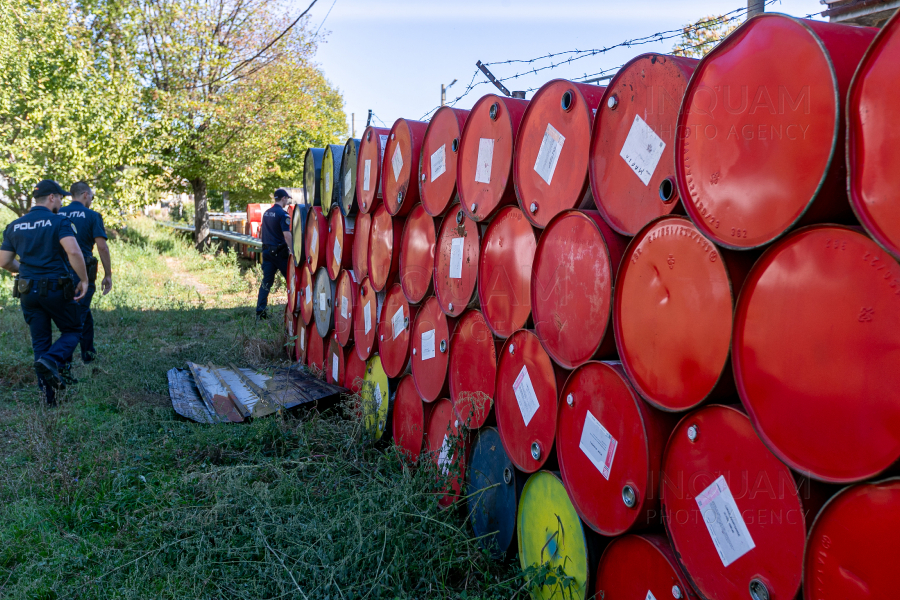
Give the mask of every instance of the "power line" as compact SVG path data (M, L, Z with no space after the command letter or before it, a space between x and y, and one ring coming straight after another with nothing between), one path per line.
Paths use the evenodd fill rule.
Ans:
M313 38L316 38L319 32L329 16L337 1L338 0L334 0L331 6L325 16L323 20L320 24L313 36Z

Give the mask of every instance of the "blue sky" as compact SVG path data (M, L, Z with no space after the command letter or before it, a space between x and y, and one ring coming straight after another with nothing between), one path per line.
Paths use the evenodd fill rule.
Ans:
M398 117L418 119L440 103L440 85L459 80L448 92L448 102L464 91L476 70L475 61L489 62L530 58L573 49L605 48L627 40L681 27L707 15L715 15L746 7L746 0L700 0L689 2L671 0L465 0L319 0L310 13L313 30L325 19L322 33L327 31L316 58L328 78L344 95L349 130L350 113L356 113L356 136L361 135L369 108L389 127ZM529 89L557 77L574 79L619 66L636 55L650 51L669 52L676 39L644 45L617 49L506 83L510 89ZM802 16L825 9L817 0L776 0L766 10ZM482 96L497 89L488 83L475 88L456 105L468 109ZM523 63L490 67L497 77L513 75L527 68ZM289 0L293 15L308 7L309 0ZM544 60L534 66L549 64Z

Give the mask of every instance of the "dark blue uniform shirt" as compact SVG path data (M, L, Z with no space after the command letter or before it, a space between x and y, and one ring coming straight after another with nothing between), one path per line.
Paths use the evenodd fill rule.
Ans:
M19 256L20 268L20 276L25 279L37 279L44 278L55 279L70 275L70 269L66 253L59 241L63 238L74 236L73 226L67 217L54 213L44 206L33 206L27 214L11 222L5 230L0 250L12 252Z
M279 204L275 204L265 212L262 217L261 234L261 241L266 246L277 246L285 243L283 232L290 232L290 218L287 212Z
M76 232L75 237L82 252L85 257L92 256L96 238L108 239L101 215L76 201L72 201L66 206L60 209L59 214L67 216L75 226Z

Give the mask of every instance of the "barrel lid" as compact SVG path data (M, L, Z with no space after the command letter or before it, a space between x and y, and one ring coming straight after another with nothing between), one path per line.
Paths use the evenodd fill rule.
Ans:
M517 516L518 546L520 565L523 570L548 564L551 569L561 568L573 585L564 591L559 580L553 585L546 585L532 592L532 597L543 599L564 597L571 598L586 598L590 573L588 545L582 523L569 498L562 482L556 475L548 471L539 471L527 479L519 501Z
M346 215L353 214L358 211L358 207L356 203L356 183L357 161L360 143L360 139L349 138L344 146L339 182L340 186L340 209Z
M339 191L339 180L344 147L343 145L329 145L325 147L320 181L323 215L330 216L332 207L338 205L340 196Z
M412 333L412 371L416 388L425 402L433 402L439 398L447 388L450 338L450 325L446 316L440 309L436 298L432 296L424 302L415 317Z
M305 247L304 244L304 238L308 209L305 205L297 205L291 216L292 250L292 261L296 266L300 266L302 260L305 265L304 256Z
M476 290L478 269L478 259L480 251L480 232L478 224L466 217L462 210L452 210L441 223L435 250L434 275L435 294L443 311L451 316L459 316L471 302Z
M498 207L506 203L514 194L512 172L513 152L516 135L528 101L489 94L478 100L469 114L461 138L457 169L458 195L467 215L476 222L491 217Z
M382 192L381 187L382 183L381 178L382 157L391 129L370 127L366 128L360 143L357 161L357 197L360 212L369 213L381 203Z
M823 481L843 483L872 478L886 469L900 457L900 404L896 400L900 377L895 361L900 349L900 265L864 234L838 225L803 228L769 249L756 263L744 283L735 313L732 354L736 384L742 400L762 440L782 460L796 470Z
M592 124L605 87L557 79L544 84L536 93L528 106L515 142L513 169L516 193L520 207L534 226L544 228L553 217L564 210L580 207L588 187L588 159Z
M712 393L727 366L730 352L734 296L729 275L720 252L686 217L668 216L655 220L638 233L629 245L620 267L613 306L615 332L618 351L624 367L639 393L657 408L669 411L687 410L700 404Z
M750 589L753 582L766 588L769 598L795 598L800 587L806 528L803 509L792 472L766 449L757 436L748 418L736 408L712 405L686 415L671 434L663 462L662 497L664 520L675 551L701 596L705 598L729 598Z
M345 353L344 349L338 342L333 331L328 342L328 352L325 361L326 381L331 384L344 387L345 359Z
M305 239L306 244L305 249L307 264L312 272L316 272L320 266L324 266L325 262L325 249L327 241L328 229L327 221L322 213L321 207L315 206L309 211L307 219L307 225Z
M371 228L371 215L362 213L358 213L356 216L354 241L352 246L353 260L353 269L357 276L360 280L368 276L368 256Z
M384 190L384 203L391 215L407 215L411 208L419 202L419 187L417 181L422 142L429 123L400 118L396 121L391 129L382 160L382 167Z
M874 239L896 258L900 258L900 205L897 201L897 174L900 170L900 148L895 137L898 129L895 89L898 78L898 65L896 57L900 54L900 19L895 15L883 27L871 45L856 72L848 98L847 117L848 121L847 140L848 188L852 207L860 222Z
M293 261L289 261L288 264L286 281L287 287L287 296L286 313L293 315L294 311L297 306L296 298L298 285L297 270L294 265Z
M471 449L467 474L467 488L469 521L481 547L488 551L493 559L500 559L506 557L515 534L515 520L517 504L517 492L519 475L503 449L499 434L494 427L485 427L479 430Z
M324 157L325 148L308 148L304 156L304 178L303 187L305 198L305 204L312 206L321 206L321 193L320 182L322 165Z
M680 567L668 540L664 535L656 534L635 535L631 534L614 539L605 550L598 565L596 586L598 598L632 598L640 600L652 598L661 600L670 598L692 600L697 598L686 577Z
M381 356L383 368L389 377L398 377L409 367L410 351L410 331L414 318L409 304L403 294L400 284L395 284L386 290L380 319L377 328L379 355Z
M332 211L328 219L328 235L325 250L325 265L331 279L336 279L342 267L350 265L348 252L352 254L352 250L355 231L354 227L355 221L354 217L344 217L340 211Z
M592 193L597 209L609 225L620 234L634 236L648 223L658 217L669 214L679 206L672 149L674 145L678 111L689 79L698 61L691 58L654 53L646 53L634 58L623 66L609 83L598 109L589 152L589 171ZM641 141L662 140L661 152L645 153Z
M333 311L334 299L334 282L330 280L326 269L322 267L316 272L313 293L313 313L316 324L316 328L323 339L327 339L329 333L332 331L334 323Z
M445 212L456 197L457 175L457 162L461 133L465 124L469 111L442 105L434 114L430 120L422 144L419 168L419 186L420 198L425 211L432 216L440 216Z
M394 247L395 234L394 230L395 226L402 228L403 222L396 223L384 206L377 207L372 215L368 256L369 277L376 290L381 291L391 284L395 273L394 267L399 264L399 256L395 259L394 253L401 249Z
M428 215L422 204L417 204L407 216L402 235L399 261L400 279L404 294L409 302L416 304L420 303L429 293L432 289L433 280L436 233L434 219Z
M495 413L500 434L509 457L518 468L529 473L535 472L542 467L553 449L557 422L557 384L552 361L533 332L526 330L520 330L512 335L504 344L499 355L495 395Z
M351 270L342 270L337 278L335 292L335 323L334 327L337 335L338 343L346 347L353 339L354 328L353 321L354 310L358 300L358 285L354 280L355 276Z
M492 334L482 313L476 309L470 309L461 316L454 329L449 352L449 382L451 397L458 414L464 424L471 429L478 429L484 424L492 410L497 369L497 361L495 343Z
M492 332L499 338L506 338L525 326L531 314L531 284L533 261L538 241L530 223L518 207L509 206L501 209L487 228L481 245L478 278L478 296L482 312Z
M367 360L366 372L362 389L360 393L363 410L363 423L365 431L374 442L390 436L389 421L389 416L392 392L389 380L382 367L380 357L376 354Z
M301 320L303 324L308 325L312 322L313 316L313 292L312 288L314 284L313 278L307 265L304 264L300 269L300 275L298 295L298 301L300 304L300 310Z
M324 341L314 326L308 326L309 333L307 353L307 365L314 366L320 370L324 370L325 350L325 346Z
M447 486L443 489L444 495L438 499L439 506L446 507L451 505L459 499L465 477L466 465L466 455L465 440L459 429L459 423L449 399L443 398L433 404L430 408L429 420L426 429L426 443L431 459L438 467L443 475L448 478Z
M426 422L425 406L417 392L411 375L407 374L400 379L394 401L392 420L393 424L392 430L396 445L405 459L413 463L417 462L423 448Z
M355 347L351 345L347 349L345 360L345 369L344 386L350 390L352 394L359 394L362 386L366 371L366 362L359 357L355 351Z
M357 302L354 314L354 338L358 356L366 361L376 348L376 333L378 321L384 297L384 293L377 293L367 277L360 282Z

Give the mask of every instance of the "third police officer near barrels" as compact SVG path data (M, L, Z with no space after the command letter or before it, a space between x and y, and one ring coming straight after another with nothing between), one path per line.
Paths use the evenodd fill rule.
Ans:
M73 226L68 218L58 214L63 197L70 195L53 180L44 180L36 185L32 193L34 204L27 214L7 225L0 248L0 267L17 274L12 295L19 298L26 323L30 328L39 388L45 393L48 404L54 405L56 390L66 386L58 370L72 353L80 338L81 329L76 302L85 296L89 284L84 258L76 240ZM51 323L55 323L60 332L59 338L53 343ZM70 265L78 278L71 277Z
M293 244L290 228L290 217L284 208L292 198L285 189L279 188L274 193L274 204L262 215L261 234L261 239L263 246L263 260L262 264L263 278L259 291L256 311L257 319L266 319L268 296L275 279L276 271L287 277L287 267Z

